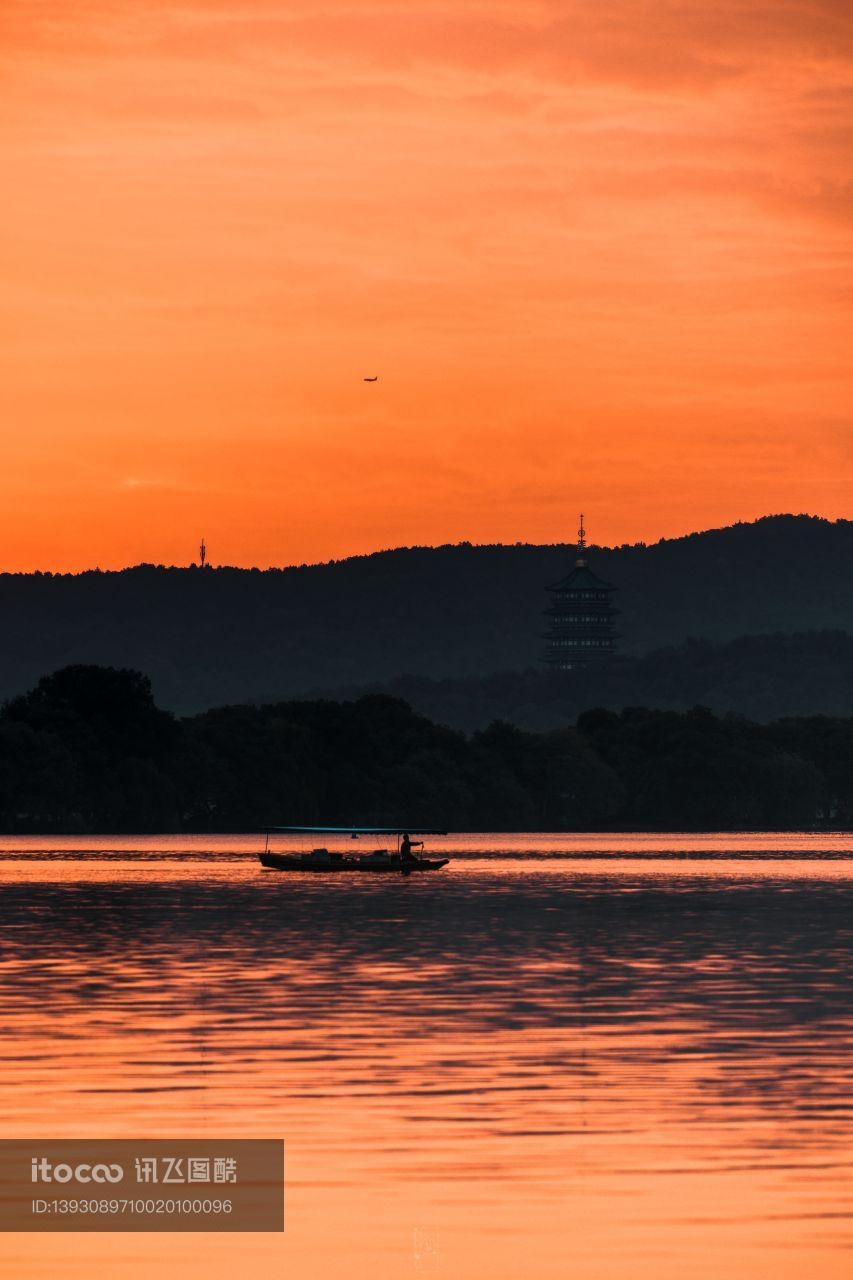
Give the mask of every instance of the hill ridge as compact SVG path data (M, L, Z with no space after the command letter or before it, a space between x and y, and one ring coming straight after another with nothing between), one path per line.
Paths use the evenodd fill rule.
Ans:
M261 569L144 566L74 575L0 574L0 698L21 693L46 672L77 662L136 668L150 674L160 704L184 712L268 696L295 697L314 689L388 682L404 672L431 678L471 678L537 664L547 584L562 576L574 550L569 544L464 544L388 550L314 566ZM592 566L617 587L622 654L633 657L698 636L720 644L748 634L853 630L853 521L779 514L671 539L589 550Z

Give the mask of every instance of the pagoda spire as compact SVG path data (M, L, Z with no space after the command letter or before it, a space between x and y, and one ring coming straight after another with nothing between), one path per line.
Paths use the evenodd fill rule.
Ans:
M584 516L581 512L579 520L576 567L585 567L587 563L586 554L586 531L584 525Z

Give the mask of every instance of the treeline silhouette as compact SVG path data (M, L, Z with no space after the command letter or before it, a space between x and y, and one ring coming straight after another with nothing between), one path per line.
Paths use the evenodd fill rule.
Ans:
M573 726L536 734L499 721L471 735L437 725L394 698L374 694L350 703L315 701L226 707L181 719L155 705L148 678L136 672L75 664L41 680L33 690L6 703L0 712L0 827L7 832L92 832L233 831L293 823L445 825L451 830L742 829L849 826L853 814L853 719L812 716L763 725L697 708L685 713L640 708L587 711Z
M74 663L131 667L149 673L159 704L184 714L225 703L267 701L306 695L312 690L387 682L405 673L436 679L460 679L534 667L541 656L545 587L567 573L575 558L571 546L461 546L401 549L324 564L277 570L170 568L146 565L114 573L0 575L0 698L23 693L46 671ZM591 550L595 570L618 586L620 652L632 657L697 636L719 643L744 635L853 630L853 594L847 588L853 555L853 522L779 516L655 544ZM784 714L789 708L769 700L766 715ZM630 704L652 695L628 689L624 697Z
M721 714L732 712L764 723L785 717L815 714L853 716L853 636L838 631L788 635L748 636L721 643L691 638L682 644L635 657L624 657L575 671L557 673L541 668L443 680L407 674L388 682L318 691L329 698L350 699L372 692L400 698L431 719L470 732L497 720L503 720L539 732L571 723L585 710L596 706L616 710L633 705L653 706L659 709L686 710L701 704Z

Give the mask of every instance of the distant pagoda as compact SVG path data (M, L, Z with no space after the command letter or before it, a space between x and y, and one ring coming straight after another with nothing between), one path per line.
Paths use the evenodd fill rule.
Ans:
M577 556L574 569L567 577L547 588L552 598L551 606L545 613L549 620L544 661L554 670L572 670L612 656L617 635L614 629L614 620L617 613L611 598L615 588L597 576L588 566L585 529L582 514L578 533Z

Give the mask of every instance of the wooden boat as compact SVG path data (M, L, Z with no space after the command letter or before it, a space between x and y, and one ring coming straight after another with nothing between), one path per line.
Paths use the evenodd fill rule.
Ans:
M267 829L265 848L258 856L263 867L271 870L310 873L344 873L367 874L386 873L407 874L418 872L439 870L449 862L449 858L429 858L411 853L412 842L411 835L446 834L442 831L416 831L385 828L280 827ZM352 840L364 835L393 835L397 842L397 850L377 849L365 855L349 855L319 847L305 853L277 853L269 849L269 838L272 833L289 834L329 834L349 836Z

